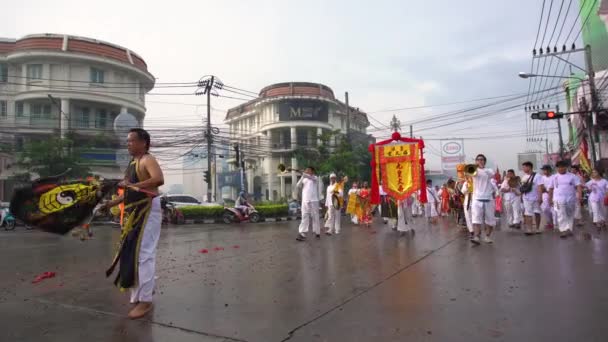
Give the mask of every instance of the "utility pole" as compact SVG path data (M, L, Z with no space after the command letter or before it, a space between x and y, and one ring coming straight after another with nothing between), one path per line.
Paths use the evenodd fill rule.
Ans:
M597 114L598 109L598 105L599 101L596 89L595 78L595 73L593 68L591 52L591 45L586 45L584 50L585 52L585 60L586 66L589 82L591 102L591 110L590 115L587 116L587 123L589 138L589 142L591 146L592 156L591 160L592 164L592 168L596 166L597 159L596 152L594 131L592 126L594 121L593 116Z
M349 93L347 92L345 92L345 96L346 112L346 134L347 142L351 143L350 142L350 114L349 97Z
M395 115L393 115L393 117L390 123L390 126L394 133L395 132L399 132L401 129L401 124L399 120L397 119Z
M563 160L564 158L564 145L562 133L561 123L561 119L559 117L557 120L559 139L559 147L560 159ZM559 113L559 105L556 105L556 112Z
M207 169L211 171L211 160L212 152L211 150L212 146L211 123L211 105L210 101L211 97L211 89L215 80L213 75L207 85L206 89L207 101L207 128L206 132L207 136ZM207 184L207 202L212 202L211 193L211 184Z
M413 133L413 125L410 125L410 138L414 138Z
M209 76L206 76L200 79L198 83L199 89L194 93L197 95L207 94L207 116L206 129L204 131L207 141L207 171L211 173L212 165L212 153L213 133L217 134L220 131L216 128L212 128L211 123L211 97L213 89L222 89L223 83L213 75ZM212 185L211 176L207 184L207 202L212 202Z

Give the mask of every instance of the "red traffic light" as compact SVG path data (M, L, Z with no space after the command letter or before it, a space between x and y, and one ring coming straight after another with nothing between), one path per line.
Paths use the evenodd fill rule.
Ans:
M563 118L564 114L552 111L544 111L540 112L532 113L531 118L531 119L536 120L546 120L559 119Z

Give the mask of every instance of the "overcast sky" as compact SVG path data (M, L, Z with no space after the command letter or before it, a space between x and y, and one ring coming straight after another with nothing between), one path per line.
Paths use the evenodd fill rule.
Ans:
M273 83L284 81L307 81L327 84L341 100L345 91L349 91L351 103L387 125L394 113L403 123L430 115L473 106L477 103L378 113L378 110L436 104L527 92L528 82L517 77L518 71L529 71L533 45L539 18L540 0L489 1L485 0L439 1L361 1L357 0L257 1L125 1L105 0L98 6L65 0L43 1L22 0L13 4L9 15L0 20L0 35L16 38L32 33L65 33L101 39L127 47L142 56L159 82L195 81L205 74L217 74L226 84L254 91ZM485 117L453 126L421 131L414 126L415 134L430 138L452 136L501 135L505 132L526 132L523 108L502 119L498 116ZM192 96L148 96L147 127L199 123L204 110L193 106L154 103L154 101L205 104L204 98ZM525 137L514 139L471 140L464 143L467 157L471 158L478 153L484 153L502 169L516 166L516 154L526 148ZM438 142L432 141L428 157L432 169L439 169ZM238 105L241 101L214 98L213 107L223 109ZM213 112L213 121L220 124L225 113L220 110ZM173 90L181 93L195 89ZM374 125L381 126L377 121L371 120Z

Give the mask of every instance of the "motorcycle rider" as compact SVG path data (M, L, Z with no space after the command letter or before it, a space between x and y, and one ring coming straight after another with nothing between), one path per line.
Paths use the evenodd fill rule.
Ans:
M244 216L249 216L249 208L252 206L248 203L246 193L245 191L240 191L239 196L235 202L235 209L239 210Z

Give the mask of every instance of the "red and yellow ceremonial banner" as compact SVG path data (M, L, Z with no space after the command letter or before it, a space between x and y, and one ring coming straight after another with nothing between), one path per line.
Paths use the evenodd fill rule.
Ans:
M424 172L424 162L423 153L424 143L422 139L407 138L401 137L400 133L394 132L390 139L370 145L369 150L372 154L372 158L371 165L372 169L371 204L380 204L379 186L381 180L384 190L391 197L397 200L404 200L417 191L426 189L426 182ZM421 203L427 203L426 191L421 191L419 199Z
M383 188L388 195L397 200L404 200L416 191L420 190L420 174L419 149L417 143L397 143L389 145L376 147L377 151L378 165L377 167L380 172Z

